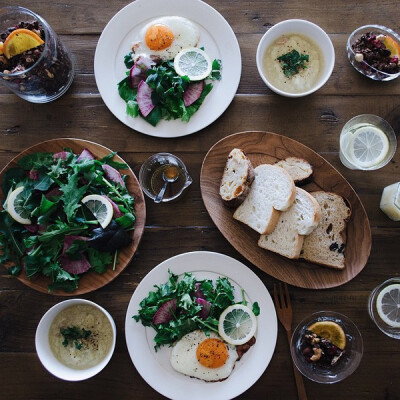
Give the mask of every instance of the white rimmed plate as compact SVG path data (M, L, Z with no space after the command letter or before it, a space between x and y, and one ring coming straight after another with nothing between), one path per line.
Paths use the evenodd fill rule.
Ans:
M97 85L103 100L111 112L122 122L133 129L148 135L169 138L189 135L207 126L213 122L224 112L231 102L235 94L239 84L241 72L241 57L239 45L232 29L222 15L209 5L199 0L137 0L123 8L111 19L102 32L96 48L94 63L94 72ZM222 59L222 81L214 81L212 90L207 96L199 110L193 115L188 123L179 120L161 121L154 127L140 117L133 118L125 114L126 104L118 95L117 85L126 75L127 70L123 61L124 56L129 53L132 42L139 40L138 36L141 28L152 19L167 15L176 15L188 18L197 24L200 29L200 39L198 47L204 47L211 59Z
M274 305L267 289L260 279L248 268L240 262L223 254L199 251L181 254L164 261L148 273L137 287L130 301L127 311L125 325L125 332L127 345L130 356L136 368L147 383L164 396L174 399L185 399L189 396L191 400L219 400L228 399L238 396L252 386L263 373L269 364L275 348L277 335L277 320ZM241 292L240 287L244 289L246 297L251 303L257 301L260 306L256 336L256 344L237 362L231 375L225 380L221 382L206 382L180 374L171 367L169 359L171 348L165 346L155 352L153 339L156 332L150 327L144 327L140 322L136 323L132 316L137 314L141 300L146 297L150 291L154 291L154 285L165 283L168 279L168 269L179 276L185 272L191 272L199 279L211 279L215 281L219 276L228 277L234 287L237 300L241 300Z

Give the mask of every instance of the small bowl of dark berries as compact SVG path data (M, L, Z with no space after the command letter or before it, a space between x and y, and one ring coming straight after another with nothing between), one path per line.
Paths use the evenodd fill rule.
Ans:
M353 373L358 367L362 357L363 351L363 343L361 335L357 327L349 318L342 314L330 311L322 311L313 314L305 319L298 325L293 334L291 344L291 354L296 366L303 375L314 382L329 384L341 381Z
M364 75L374 80L387 81L397 78L400 74L400 36L392 30L383 26L377 25L366 25L355 30L349 37L347 43L347 52L349 60L355 69Z

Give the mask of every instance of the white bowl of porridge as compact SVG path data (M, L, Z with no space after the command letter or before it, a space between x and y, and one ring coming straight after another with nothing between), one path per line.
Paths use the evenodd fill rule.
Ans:
M259 74L267 86L276 93L288 97L301 97L313 93L324 85L330 77L333 70L335 59L334 47L328 35L318 25L305 20L293 19L283 21L270 28L262 37L257 48L256 61Z
M113 318L105 309L93 302L82 299L71 299L59 303L48 310L41 319L36 330L35 343L38 356L44 367L52 374L61 379L69 381L78 381L87 379L99 373L107 364L111 358L115 348L116 338L116 328Z

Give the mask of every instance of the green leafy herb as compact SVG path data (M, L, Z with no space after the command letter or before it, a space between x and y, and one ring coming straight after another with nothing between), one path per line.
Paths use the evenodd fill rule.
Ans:
M86 330L83 328L81 329L76 326L71 326L73 327L61 328L60 327L60 332L63 336L64 337L64 341L62 343L63 346L66 347L69 345L71 346L75 345L76 349L81 350L83 344L83 340L87 339L91 334L92 333L90 330Z
M297 50L293 49L292 51L281 56L276 59L281 62L281 66L286 77L290 77L298 73L300 68L306 69L307 67L304 63L309 61L309 55L305 54L300 54Z

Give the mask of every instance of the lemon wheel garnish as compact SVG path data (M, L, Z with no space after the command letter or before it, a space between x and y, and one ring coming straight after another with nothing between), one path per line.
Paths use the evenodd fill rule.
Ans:
M3 44L3 50L4 54L8 59L13 57L26 51L36 47L44 43L44 41L34 32L27 29L22 28L12 31L6 39Z
M344 350L346 346L346 336L344 331L342 327L337 323L333 321L330 321L318 321L309 326L307 329L320 336L325 339L329 340L336 346L340 349Z
M26 200L22 193L25 187L21 186L14 190L10 193L7 199L7 210L10 216L17 222L21 224L28 225L32 224L30 218L29 220L30 213L25 209L24 204Z
M111 221L113 216L113 208L111 203L104 197L100 195L94 194L92 195L87 195L81 200L84 205L91 211L94 216L98 221L103 229L107 227Z
M219 335L228 343L234 345L240 345L249 341L255 334L257 326L257 319L251 309L246 306L239 304L235 304L224 310L220 316L218 330L219 328Z
M180 51L176 56L174 60L174 68L178 75L183 76L188 76L191 81L195 81L202 80L208 77L212 70L212 63L208 55L202 50L198 48L188 48Z
M389 151L389 141L385 133L378 129L373 129L369 127L364 127L358 129L355 133L350 144L351 145L350 150L352 157L360 167L369 168L382 162Z
M379 294L377 298L376 305L377 310L378 314L383 321L391 327L400 328L400 284L393 284L384 288Z

